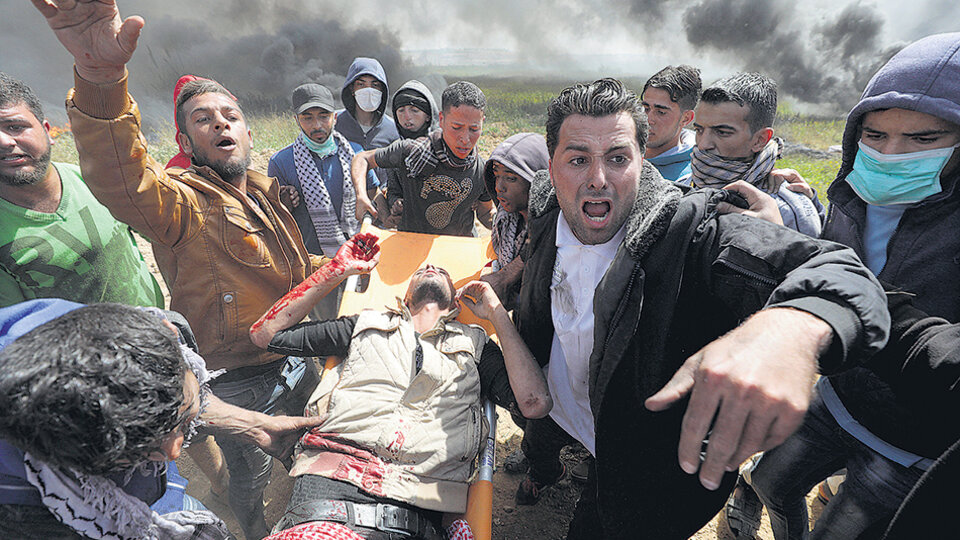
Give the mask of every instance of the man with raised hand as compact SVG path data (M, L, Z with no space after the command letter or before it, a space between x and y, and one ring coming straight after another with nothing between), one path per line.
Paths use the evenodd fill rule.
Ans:
M414 272L402 301L387 311L366 310L356 315L295 325L323 297L348 276L371 271L379 260L375 236L361 233L344 245L335 257L280 301L251 328L251 339L260 346L283 354L334 355L344 359L337 369L327 373L308 402L307 414L326 417L322 424L302 439L291 473L297 479L288 509L275 530L297 527L302 533L330 527L334 521L369 538L395 538L388 533L414 538L437 538L441 512L464 513L468 484L481 441L481 393L498 405L532 419L546 415L552 405L543 374L518 334L508 314L489 284L475 280L457 291L447 271L429 264ZM501 346L492 341L480 327L455 321L461 302L479 317L492 322Z
M691 155L691 177L681 183L699 188L707 187L720 188L736 181L744 181L768 193L777 201L784 225L810 236L817 237L821 230L823 208L814 194L806 195L789 188L793 171L772 174L776 161L782 155L783 141L774 136L773 126L777 109L777 86L775 81L758 73L738 73L715 83L703 91L693 123L696 134L696 146Z
M641 93L641 102L647 115L650 132L644 158L654 165L666 180L679 181L688 178L691 172L690 156L696 144L694 131L686 129L694 120L694 110L699 100L701 91L700 69L685 65L665 67L647 80Z
M294 218L280 202L277 182L248 169L253 139L239 104L226 89L211 80L185 83L176 102L178 137L192 164L188 169L165 169L148 155L140 128L138 107L126 90L126 64L133 54L144 20L136 16L122 20L113 0L89 2L33 0L75 62L75 88L68 94L67 107L80 157L81 169L93 194L116 216L152 241L161 270L171 290L171 309L182 313L196 331L200 352L211 368L228 370L210 385L214 393L231 404L261 412L301 414L306 397L318 378L313 361L264 352L251 342L246 330L267 308L312 272L315 261L304 247ZM248 539L263 537L267 532L261 496L270 476L272 459L254 446L223 438L220 442L231 474L230 503Z
M538 362L547 368L547 382L554 405L549 418L528 422L525 437L537 424L548 433L565 433L578 440L597 458L574 515L568 538L635 538L638 533L651 538L688 538L718 512L737 475L731 474L746 457L781 443L802 422L817 370L827 373L859 360L883 346L890 324L881 288L852 250L739 214L718 216L715 207L730 198L727 192L705 189L681 197L681 191L642 159L648 129L641 102L617 80L605 79L564 89L549 105L546 129L551 168L535 180L552 184L545 196L530 200L529 244L515 319L520 333ZM551 480L562 466L556 459L544 463L529 455L533 479Z

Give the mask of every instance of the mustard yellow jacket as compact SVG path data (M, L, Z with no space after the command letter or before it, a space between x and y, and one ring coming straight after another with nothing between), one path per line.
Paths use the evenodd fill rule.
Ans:
M119 219L153 242L159 268L171 292L171 309L183 314L192 327L209 369L229 369L266 363L278 359L279 355L259 349L249 339L248 329L273 303L318 267L321 259L308 253L291 213L281 204L276 180L248 170L246 195L205 166L166 170L147 153L138 107L127 92L127 78L112 84L96 85L75 76L75 87L67 96L67 110L78 150L82 174L93 194Z

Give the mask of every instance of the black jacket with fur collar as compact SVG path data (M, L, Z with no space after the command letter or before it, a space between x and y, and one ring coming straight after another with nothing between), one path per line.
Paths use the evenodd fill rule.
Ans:
M677 460L680 424L686 403L660 414L645 410L643 401L662 387L689 356L765 306L793 307L814 314L829 323L835 331L833 346L821 360L821 371L831 372L859 361L883 347L890 323L881 287L850 249L833 243L813 239L786 228L740 215L717 215L716 204L729 198L725 191L702 190L684 195L645 161L637 197L626 225L626 236L596 292L593 306L595 317L594 348L589 360L591 408L595 419L599 513L597 538L635 537L639 526L649 538L688 538L720 509L736 475L728 473L720 490L711 492L701 487L696 477L682 473ZM540 172L531 189L531 224L520 296L515 316L519 332L541 365L548 363L554 331L551 314L551 280L556 259L556 223L561 213L545 170Z

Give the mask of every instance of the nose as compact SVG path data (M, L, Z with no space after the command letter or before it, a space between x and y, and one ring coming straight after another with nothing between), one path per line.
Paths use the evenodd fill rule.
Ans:
M601 159L593 160L588 172L587 187L593 190L602 190L606 185L604 161Z
M701 131L696 133L696 145L700 150L705 151L713 151L715 148L715 143L712 137L705 132Z
M506 191L506 187L503 181L499 180L498 179L495 183L495 191L498 193L505 193Z
M0 130L0 147L7 148L12 148L17 145L15 138L10 135L4 130Z

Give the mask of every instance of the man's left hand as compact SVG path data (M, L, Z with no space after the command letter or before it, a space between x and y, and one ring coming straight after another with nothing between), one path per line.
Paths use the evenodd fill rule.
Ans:
M478 317L486 320L490 320L497 309L502 307L500 300L492 287L488 282L476 280L470 282L461 288L457 294L457 299L465 305Z
M755 314L737 328L706 346L689 358L661 390L646 400L645 405L650 411L663 411L689 394L690 398L682 423L678 455L681 468L691 475L699 470L701 483L708 489L718 489L724 472L736 470L740 463L752 454L779 445L800 426L809 404L819 356L828 348L833 335L831 327L819 318L805 312L788 308L769 308Z
M380 247L377 243L378 237L371 233L358 233L340 247L337 252L334 260L343 266L345 275L368 273L378 264Z

